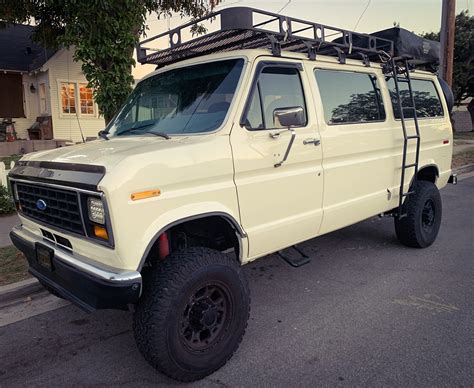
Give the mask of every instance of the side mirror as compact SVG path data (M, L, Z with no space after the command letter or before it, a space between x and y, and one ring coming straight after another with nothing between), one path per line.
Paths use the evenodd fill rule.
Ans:
M104 130L99 131L98 133L98 137L101 138L106 139L104 140L109 140L108 136L106 135L108 135L108 131L104 129Z
M274 124L276 128L281 128L300 127L305 125L306 121L304 110L300 105L295 107L290 107L278 108L273 111L273 118Z

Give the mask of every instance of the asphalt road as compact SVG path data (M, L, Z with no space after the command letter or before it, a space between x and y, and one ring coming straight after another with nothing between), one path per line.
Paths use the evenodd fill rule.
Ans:
M225 367L194 386L404 386L474 386L474 177L443 190L444 217L439 237L433 246L425 250L409 249L398 244L395 238L392 219L372 219L303 244L314 260L307 265L295 270L273 254L246 267L252 294L252 313L247 333L238 351ZM0 328L0 386L125 386L180 385L156 372L142 359L135 346L131 329L131 312L103 311L89 315L72 306L67 306Z

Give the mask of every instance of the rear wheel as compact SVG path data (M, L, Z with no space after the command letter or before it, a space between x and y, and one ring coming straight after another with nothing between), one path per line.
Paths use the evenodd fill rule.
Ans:
M403 206L403 212L408 215L401 219L395 218L395 229L398 240L403 244L411 247L424 248L430 246L435 240L438 234L441 222L442 214L442 206L440 194L435 184L427 181L417 181L414 187L415 193L409 196L406 200Z
M183 251L174 252L152 272L144 285L143 295L136 308L134 319L134 333L139 350L150 364L169 377L182 381L193 381L203 378L223 366L237 349L245 331L249 315L250 300L248 286L238 262L219 252L206 248L190 248Z

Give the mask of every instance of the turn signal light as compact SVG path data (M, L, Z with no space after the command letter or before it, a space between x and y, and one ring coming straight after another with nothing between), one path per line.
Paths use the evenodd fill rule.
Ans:
M159 196L161 193L162 192L158 189L154 189L156 190L150 190L141 192L133 193L131 195L131 200L133 201L155 197Z
M106 228L103 227L98 225L94 225L93 227L93 231L95 236L105 240L108 240L108 236Z

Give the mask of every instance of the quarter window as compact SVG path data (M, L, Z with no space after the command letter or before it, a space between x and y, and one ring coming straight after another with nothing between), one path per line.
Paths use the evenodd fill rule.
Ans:
M245 124L248 129L258 130L259 129L271 129L279 127L274 121L274 111L277 109L293 107L303 107L306 116L305 100L298 69L291 67L282 67L270 66L263 69L258 78L256 86L251 97L251 102L246 117Z
M415 102L417 118L436 117L443 116L443 110L440 99L433 82L429 80L412 79L411 82L412 89ZM396 95L396 91L393 78L392 78L387 82L389 89L395 118L399 119L400 115ZM402 104L403 107L411 106L408 85L400 82L399 87ZM406 109L404 112L404 118L412 118L413 114L410 110Z
M364 122L381 121L385 120L386 116L378 82L375 75L364 73L315 69L315 75L319 89L323 107L325 120L329 124L360 123Z

